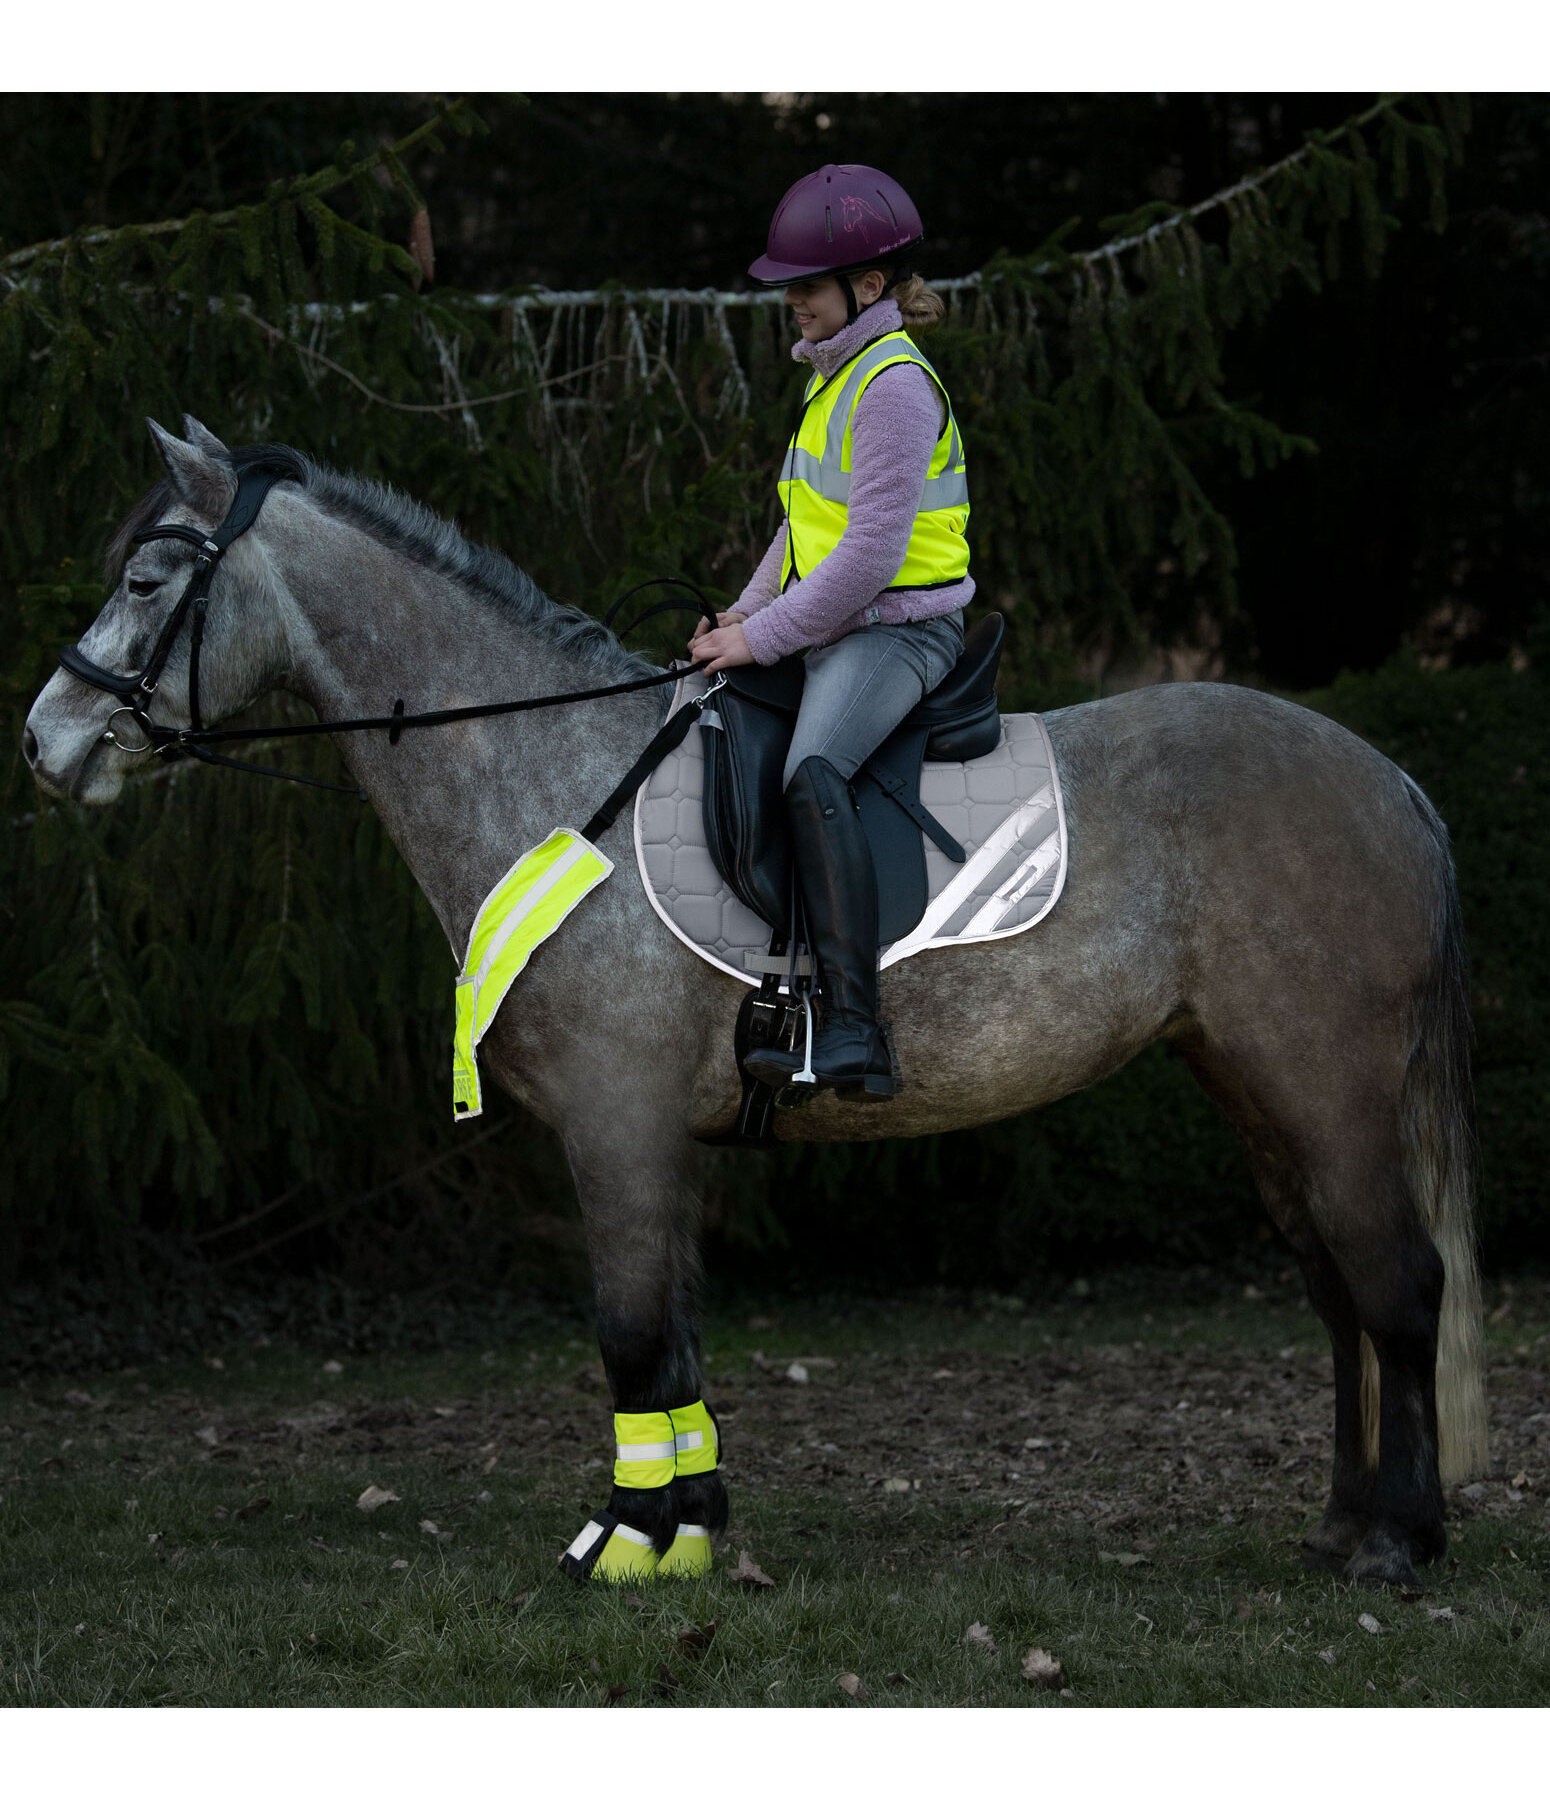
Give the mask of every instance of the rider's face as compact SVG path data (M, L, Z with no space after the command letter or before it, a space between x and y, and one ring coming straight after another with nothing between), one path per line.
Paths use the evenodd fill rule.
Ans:
M784 301L792 309L803 339L811 343L826 341L847 324L846 298L838 277L824 275L796 282L785 290Z

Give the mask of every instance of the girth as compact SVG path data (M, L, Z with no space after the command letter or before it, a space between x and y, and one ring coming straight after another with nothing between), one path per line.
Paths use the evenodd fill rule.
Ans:
M993 613L973 627L953 671L910 713L858 771L853 786L873 856L877 879L880 943L907 936L924 914L928 895L924 840L927 835L952 861L963 862L965 851L919 802L922 761L967 761L994 751L1001 734L994 686L1004 633L1004 617ZM781 934L790 926L792 879L781 779L801 699L805 665L798 656L767 667L743 667L726 671L726 689L702 710L705 830L711 857L735 894Z

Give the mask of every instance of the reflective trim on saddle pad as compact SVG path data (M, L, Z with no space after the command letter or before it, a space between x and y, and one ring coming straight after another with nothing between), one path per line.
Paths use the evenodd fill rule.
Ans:
M929 838L924 842L929 904L920 922L907 936L881 950L883 969L923 950L994 941L1029 929L1048 914L1063 891L1068 839L1059 778L1045 724L1037 714L1007 714L997 750L970 763L927 761L921 769L920 801L967 852L965 864L953 864ZM696 724L635 795L634 838L638 869L652 906L675 936L706 961L753 987L768 960L769 926L732 894L711 860L704 831L701 726ZM675 709L704 692L706 678L697 674L679 683Z

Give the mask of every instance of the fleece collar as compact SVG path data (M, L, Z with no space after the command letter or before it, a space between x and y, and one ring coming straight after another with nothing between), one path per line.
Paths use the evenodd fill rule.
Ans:
M903 329L902 317L896 300L885 296L828 339L813 344L801 338L791 347L792 360L809 362L825 381L874 339L888 332Z

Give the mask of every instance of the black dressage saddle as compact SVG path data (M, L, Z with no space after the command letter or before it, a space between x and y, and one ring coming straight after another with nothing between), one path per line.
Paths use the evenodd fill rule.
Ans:
M965 851L921 804L919 792L922 761L969 761L993 751L1001 740L995 686L1004 633L1003 615L993 613L973 626L953 671L915 707L858 772L852 785L873 855L879 902L879 942L885 944L907 935L924 913L928 898L924 835L955 862L965 861ZM727 671L727 684L703 709L700 720L704 750L704 818L709 854L735 894L782 935L790 928L793 878L780 781L802 695L804 660L795 655L769 667L747 666Z

